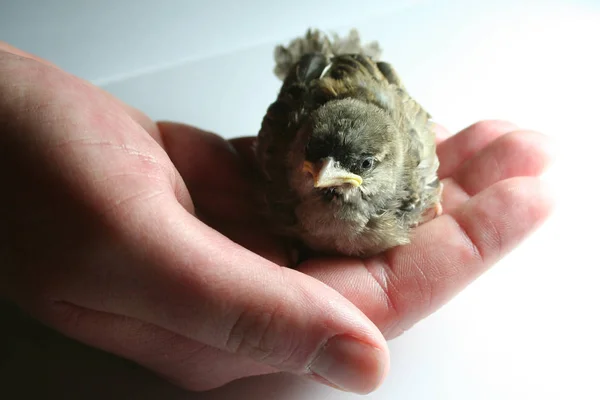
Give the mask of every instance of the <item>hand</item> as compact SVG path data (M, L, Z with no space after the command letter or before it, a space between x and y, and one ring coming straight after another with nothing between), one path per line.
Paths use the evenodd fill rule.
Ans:
M244 165L233 147L218 136L183 127L158 126L142 114L94 87L34 57L0 43L0 180L4 188L0 203L0 293L34 317L70 337L137 362L185 388L200 390L213 388L239 377L284 370L361 393L377 388L387 372L390 354L379 330L351 302L317 279L277 265L237 244L207 225L218 220L230 232L242 227L250 232L257 224L252 208L237 201L252 189L243 178ZM195 173L196 180L184 183L177 168ZM249 234L244 238L255 247L262 245ZM196 218L190 190L199 214Z
M313 259L299 266L299 270L328 284L356 304L382 331L387 339L394 338L437 309L509 252L545 221L553 208L552 198L539 177L552 161L551 143L543 134L520 130L513 124L501 121L484 121L477 123L450 137L447 131L438 126L438 153L441 163L439 172L444 184L443 215L417 228L412 244L393 249L379 256L364 260L356 258ZM213 202L202 197L203 189L212 176L210 165L217 161L208 156L194 157L210 137L196 129L172 123L160 124L162 132L174 139L169 149L176 165L202 214L213 216L210 224L239 243L281 265L291 264L283 243L261 230L251 202L253 188L244 184L250 180L248 174L255 166L251 148L254 137L245 137L229 141L236 149L244 164L231 163L232 173L227 181L231 191L244 187L246 191L234 196L224 194L223 199ZM263 373L260 366L247 364L243 369L229 372L223 380L231 380L255 373ZM241 210L234 214L228 214L231 210Z
M419 228L412 244L365 261L357 259L311 260L299 268L305 275L275 266L288 263L283 245L261 229L251 201L252 185L248 184L252 162L249 137L228 141L190 127L165 123L156 126L144 116L103 93L59 71L50 72L36 63L35 68L77 86L77 104L57 89L29 87L30 104L8 104L14 118L40 138L47 133L49 122L57 123L56 115L43 110L44 121L39 121L40 102L48 101L48 91L68 102L69 118L82 118L93 104L96 116L109 113L117 122L99 124L86 119L89 128L103 140L126 141L134 149L157 158L176 184L152 202L131 200L112 207L108 219L85 190L73 191L73 181L61 176L46 186L51 204L41 209L39 187L35 210L47 219L61 222L51 227L32 224L34 228L22 229L16 205L25 210L33 201L25 196L2 208L11 218L8 226L22 237L11 240L38 252L23 258L23 253L11 256L25 259L29 274L21 273L19 279L12 278L12 297L37 317L74 338L134 360L185 387L201 391L241 377L284 370L302 373L302 367L294 368L277 360L306 351L297 341L309 342L324 331L318 326L342 324L349 314L367 329L344 325L351 336L358 333L382 350L368 365L357 356L351 359L344 374L361 386L354 391L367 392L377 386L387 370L387 350L374 328L360 318L360 313L308 275L327 283L363 310L390 339L429 314L510 250L545 219L551 208L551 200L536 177L545 169L549 160L545 138L532 132L519 132L508 123L490 122L475 125L439 144L445 187L445 215ZM62 154L40 164L25 164L25 168L15 168L21 158L12 154L11 170L1 172L14 188L26 188L44 168L57 173L79 168L63 166L69 162L81 163L81 158L69 159ZM232 329L218 323L246 311L246 345L238 350L218 344ZM124 185L112 185L92 193L101 203L117 188L122 199L133 189L143 192L157 183L127 176ZM139 170L139 157L130 151L124 167L78 178L85 183L106 175L119 182L115 174ZM201 221L275 264L238 247L192 217L191 197ZM118 152L78 171L96 171L110 160L121 160L124 155ZM5 94L0 105L1 119L7 116ZM271 351L258 351L261 337ZM33 61L19 60L27 65L19 73L32 68ZM50 233L55 238L49 246L43 241ZM13 175L23 169L28 179ZM88 155L65 147L73 155ZM75 192L81 197L62 201ZM89 97L88 103L81 103L81 97ZM61 169L51 162L62 161ZM43 271L55 267L52 275Z
M450 137L442 127L438 129L438 154L440 161L439 175L444 185L443 202L443 215L417 228L411 245L393 249L380 256L365 260L310 260L300 270L328 284L356 304L381 330L387 340L396 337L416 323L439 308L517 246L546 220L554 206L551 192L539 177L549 167L553 157L552 144L548 138L537 132L521 130L514 124L502 121L481 121Z

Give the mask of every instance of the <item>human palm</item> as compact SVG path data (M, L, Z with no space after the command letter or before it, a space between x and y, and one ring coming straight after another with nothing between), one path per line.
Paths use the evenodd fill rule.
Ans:
M39 60L20 59L18 50L3 46L9 54L0 54L0 122L3 128L1 180L15 191L0 204L8 246L0 250L17 267L4 266L2 293L41 320L73 338L137 362L184 387L197 390L213 388L240 377L283 371L308 376L334 386L349 382L347 389L365 393L379 385L387 367L387 351L376 325L387 339L395 337L445 302L514 247L544 221L551 209L551 199L538 177L551 161L547 140L538 133L521 131L507 122L480 122L449 138L440 128L440 175L444 183L444 215L417 228L412 243L369 259L347 258L309 259L293 271L279 266L289 264L285 243L267 232L254 205L252 138L228 140L189 126L165 122L157 124L103 92ZM345 342L330 355L337 369L328 372L314 364L323 342L348 335L376 350L365 352Z
M503 121L481 121L450 137L444 128L437 126L440 164L439 175L444 184L443 216L418 227L411 244L392 249L381 255L366 259L345 257L309 259L296 268L321 280L341 293L359 307L384 333L388 339L393 338L444 303L465 286L510 251L542 222L551 210L551 200L538 176L543 173L551 161L551 144L546 137L536 132L520 130L514 124ZM167 138L181 136L182 142L170 148L170 154L190 190L199 214L207 216L207 222L240 244L281 265L291 265L285 241L269 234L253 202L254 192L255 161L252 151L253 137L242 137L227 141L191 127L169 123L158 124ZM193 151L204 156L192 157Z

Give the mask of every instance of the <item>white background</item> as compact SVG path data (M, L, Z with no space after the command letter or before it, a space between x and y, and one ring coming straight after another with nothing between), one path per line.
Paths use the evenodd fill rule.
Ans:
M600 78L600 1L413 1L359 0L250 1L66 0L0 0L0 39L51 60L66 69L101 86L155 118L187 122L229 137L256 134L267 106L275 97L279 83L272 73L274 46L303 33L310 26L342 32L357 26L366 40L378 40L384 49L384 58L396 66L409 90L442 123L453 131L484 118L502 118L551 135L558 142L559 160L547 177L555 188L559 207L549 222L530 239L441 310L390 344L392 355L391 372L383 386L367 399L600 399L600 323L599 196ZM284 375L242 380L208 394L144 390L144 380L127 381L126 371L114 366L120 375L110 393L146 394L141 398L266 399L345 399L360 398ZM52 350L34 350L26 345L20 360L29 374L50 364L39 359Z

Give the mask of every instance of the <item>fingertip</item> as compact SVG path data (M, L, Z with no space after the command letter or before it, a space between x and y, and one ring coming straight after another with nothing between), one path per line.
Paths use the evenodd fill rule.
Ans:
M157 125L161 135L165 150L195 198L206 190L206 176L212 176L214 183L231 186L234 181L241 187L239 180L240 171L240 164L235 149L231 143L218 134L185 124L166 121L158 121Z
M156 122L156 124L159 128L163 136L177 136L194 135L198 135L211 137L225 141L222 137L213 132L196 127L192 125L188 124L165 120L161 120Z
M517 177L501 182L496 192L499 193L503 191L510 197L513 204L523 206L523 210L528 209L530 213L532 225L536 225L536 221L542 222L550 215L554 208L555 204L554 185L538 177ZM517 211L515 214L515 220L527 221L527 217L519 218Z
M540 216L541 214L541 220L543 221L549 217L553 212L556 207L557 202L558 198L557 196L558 190L556 183L550 180L544 179L535 179L532 184L537 184L537 195L540 201L539 202L541 209Z
M203 151L214 156L215 153L230 155L234 153L234 149L231 143L223 137L214 132L202 129L188 124L166 121L158 121L156 124L159 129L168 152L173 148L187 154L191 154L196 163L201 162L203 158L197 152Z
M534 135L538 136L538 141L546 157L547 168L551 167L556 161L560 156L561 150L559 144L555 138L551 136L541 132L535 131L529 131Z
M507 120L499 119L488 119L484 120L481 120L471 124L461 131L460 133L467 131L477 131L481 135L494 134L499 132L502 133L506 133L512 131L519 130L519 127L514 123Z
M510 122L502 120L482 120L470 125L448 139L441 143L437 150L438 156L440 160L440 167L438 171L439 177L443 179L451 175L474 155L483 149L498 138L512 131L518 130L517 126Z
M365 343L348 336L341 336L331 337L309 367L310 371L325 384L342 390L360 394L367 394L377 389L383 382L389 371L389 353L387 348L382 348Z
M452 176L455 181L460 184L461 188L471 195L478 193L497 182L519 176L526 176L537 177L546 172L553 162L556 150L553 141L545 135L537 131L517 130L502 135L477 153L454 172Z
M256 140L256 136L239 136L241 137L236 137L229 139L229 142L236 147L252 147L254 144Z
M435 133L435 136L436 146L450 137L452 136L452 135L449 130L447 130L444 126L434 121L432 123L432 128Z
M555 162L559 150L555 139L541 132L532 130L519 130L508 133L506 136L508 140L519 141L522 143L516 145L522 148L527 147L535 160L537 175L542 173Z
M256 142L256 136L244 137L239 137L231 139L229 141L238 154L244 161L248 165L254 167L258 167L258 161L255 156L254 150L254 146Z

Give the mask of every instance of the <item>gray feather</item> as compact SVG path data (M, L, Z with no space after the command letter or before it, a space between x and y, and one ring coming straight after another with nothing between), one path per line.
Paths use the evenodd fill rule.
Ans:
M346 37L341 37L335 33L330 36L317 29L309 29L304 37L300 37L291 41L288 46L281 45L276 47L274 54L276 65L274 69L274 73L279 79L284 80L289 73L291 68L306 54L317 53L323 54L328 58L344 54L360 54L373 58L376 62L381 55L381 50L378 42L371 42L366 44L362 44L358 31L353 28Z
M317 30L309 30L305 35L275 49L275 74L284 81L276 100L270 106L263 120L256 144L255 152L262 175L263 210L274 232L301 242L313 251L359 256L373 255L394 246L410 243L411 229L431 217L430 209L437 213L442 187L437 177L439 162L436 155L435 140L429 113L409 94L392 66L379 60L381 50L377 42L362 44L357 31L353 30L345 37L334 35L328 36ZM360 174L363 183L356 188L336 188L333 192L315 188L312 180L303 167L305 162L315 166L328 157L333 157L344 170ZM365 157L374 161L361 170Z

